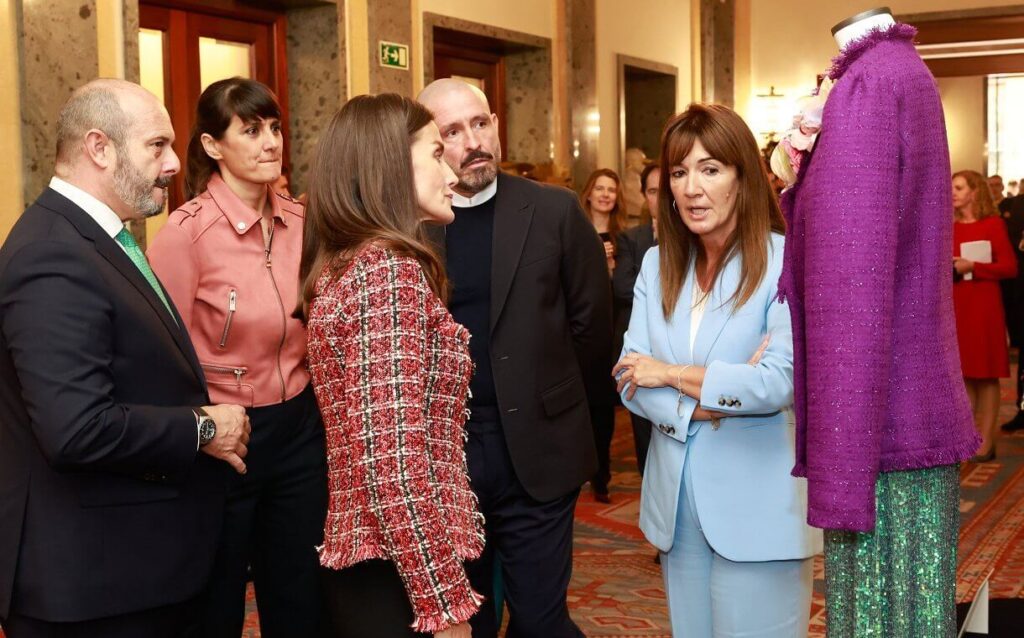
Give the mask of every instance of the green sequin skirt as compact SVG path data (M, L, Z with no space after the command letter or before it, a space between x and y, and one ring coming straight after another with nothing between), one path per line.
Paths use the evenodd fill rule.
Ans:
M825 557L827 633L830 638L940 638L956 636L955 588L959 514L959 465L948 465L920 470L880 473L876 486L876 528L871 534L828 529L825 533Z

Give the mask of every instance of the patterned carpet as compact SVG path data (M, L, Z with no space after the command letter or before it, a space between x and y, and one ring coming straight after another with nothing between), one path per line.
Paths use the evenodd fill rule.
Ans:
M619 409L613 446L612 504L597 504L585 487L577 508L574 573L570 593L571 614L587 636L613 638L670 637L660 569L653 561L655 550L645 542L637 527L640 479L636 470L629 416ZM991 598L1024 599L1024 430L1011 435L1002 434L998 443L998 457L994 462L978 465L967 463L961 469L961 502L962 522L960 539L957 602L971 601L986 574L991 573ZM810 635L815 638L824 637L823 565L819 556L815 563L815 594L810 617ZM253 592L250 585L244 638L258 638L260 634ZM1000 423L1013 415L1014 388L1003 379L1003 401Z
M627 413L619 409L613 446L612 504L597 504L586 487L577 506L574 573L569 597L572 616L587 636L612 638L671 637L660 570L653 560L655 550L644 540L636 524L638 517L640 478L636 470L631 429ZM964 464L961 469L962 517L957 602L971 601L986 574L991 573L991 598L1024 598L1024 431L999 437L997 460L983 465ZM825 637L824 578L822 558L815 558L815 591L809 623L812 638ZM1004 379L1000 424L1013 415L1014 388ZM245 637L256 638L260 635L250 587L250 610Z

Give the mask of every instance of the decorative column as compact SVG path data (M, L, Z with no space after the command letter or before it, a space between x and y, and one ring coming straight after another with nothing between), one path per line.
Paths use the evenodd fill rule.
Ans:
M735 53L734 43L735 33L736 0L701 0L700 14L701 26L702 100L734 107Z
M346 24L343 3L333 3L324 5L287 10L287 48L289 115L290 190L296 197L308 190L308 177L316 147L321 133L335 113L347 98L346 55Z
M600 132L596 85L596 9L594 0L559 0L565 3L565 24L555 24L560 33L567 32L569 77L570 141L569 153L572 159L571 172L574 188L579 189L583 187L588 176L597 166L597 141Z

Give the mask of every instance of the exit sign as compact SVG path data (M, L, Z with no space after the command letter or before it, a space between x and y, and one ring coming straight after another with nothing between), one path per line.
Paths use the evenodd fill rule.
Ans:
M388 67L408 70L409 66L409 46L391 42L379 41L379 59L381 67Z

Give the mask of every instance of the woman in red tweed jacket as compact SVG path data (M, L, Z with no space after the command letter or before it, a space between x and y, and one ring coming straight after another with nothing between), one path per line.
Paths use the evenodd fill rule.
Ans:
M355 97L335 116L323 135L311 178L302 263L302 312L307 321L309 369L326 428L328 463L329 504L320 556L334 633L347 638L413 636L422 631L447 638L470 638L468 619L477 611L481 598L470 586L462 561L478 557L483 547L482 519L469 484L463 448L463 427L471 366L466 329L454 321L444 305L446 283L442 265L423 241L420 226L422 222L444 224L452 222L451 196L456 177L442 159L443 145L430 111L410 99L390 94Z

